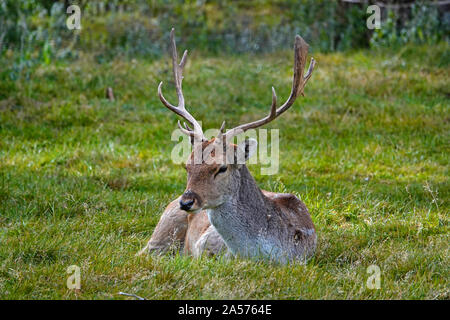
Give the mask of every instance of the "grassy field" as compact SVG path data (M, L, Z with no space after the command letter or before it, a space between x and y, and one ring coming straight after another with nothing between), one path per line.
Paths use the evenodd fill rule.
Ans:
M163 107L156 95L157 82L164 79L166 96L174 101L175 96L169 61L121 60L99 63L89 54L71 62L55 62L30 70L29 77L23 72L18 80L10 80L11 61L0 59L0 299L122 299L119 290L152 299L214 299L218 298L319 299L449 299L449 161L450 61L448 44L430 47L404 47L396 51L359 51L329 54L314 53L318 66L301 99L285 114L266 128L280 128L280 171L276 176L261 176L258 164L249 167L260 186L266 190L293 192L302 199L310 210L319 238L318 254L306 265L277 265L260 262L206 258L196 260L184 256L138 257L134 256L147 242L166 205L185 190L185 171L169 159L175 142L169 140L176 123L176 116ZM229 127L266 115L271 99L270 85L275 85L280 101L286 99L290 90L292 51L284 51L269 55L209 57L193 51L185 72L184 91L188 106L206 128L217 128L225 118ZM381 289L372 291L366 287L367 267L374 264L381 269ZM81 269L81 291L68 290L66 268L77 264ZM107 86L113 87L117 101L111 102L104 98Z

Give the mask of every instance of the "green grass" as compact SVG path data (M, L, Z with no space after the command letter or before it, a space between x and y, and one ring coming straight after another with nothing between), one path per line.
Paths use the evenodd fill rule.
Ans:
M135 253L146 244L165 206L184 190L185 170L170 161L170 152L176 142L170 141L170 134L176 126L176 116L163 107L156 95L157 82L164 79L166 96L173 101L175 97L169 61L121 60L98 64L91 55L72 62L57 62L31 70L30 79L9 80L10 60L2 59L0 66L0 299L122 299L119 290L152 299L270 298L275 299L449 299L449 101L450 93L448 44L430 47L406 47L397 51L359 51L329 54L314 53L318 67L299 101L285 114L266 128L280 128L280 170L276 176L260 176L259 165L251 165L250 169L262 189L293 192L307 204L317 229L319 244L316 256L306 265L277 265L260 262L206 258L196 260L184 256L136 257ZM284 51L269 55L208 57L193 53L185 71L184 91L188 106L207 128L218 128L225 118L229 127L264 116L268 111L271 99L270 86L275 85L280 101L287 98L290 88L292 51ZM81 267L81 291L73 291L66 288L67 268L70 264ZM374 264L381 268L381 290L366 289L367 267ZM103 97L107 86L114 87L116 102L109 102Z

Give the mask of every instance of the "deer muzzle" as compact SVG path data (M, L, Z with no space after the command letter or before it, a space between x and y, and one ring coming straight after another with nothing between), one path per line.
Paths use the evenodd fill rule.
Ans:
M180 202L179 200L180 208L181 209L187 211L194 211L200 209L201 205L201 201L199 195L194 192L190 190L187 190L181 197Z

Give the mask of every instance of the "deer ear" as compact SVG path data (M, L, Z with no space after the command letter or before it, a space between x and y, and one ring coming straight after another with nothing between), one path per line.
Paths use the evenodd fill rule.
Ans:
M238 160L237 164L244 164L239 161L239 160L243 159L244 161L243 162L245 162L255 154L257 150L257 142L256 140L251 138L247 138L247 139L239 144L237 150L237 160Z

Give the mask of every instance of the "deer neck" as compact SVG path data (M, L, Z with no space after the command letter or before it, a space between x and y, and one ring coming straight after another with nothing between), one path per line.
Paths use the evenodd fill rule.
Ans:
M265 197L253 178L245 165L243 165L235 177L234 186L238 185L223 204L212 209L207 210L209 219L211 223L222 237L230 250L235 254L238 253L246 256L255 254L248 251L259 246L260 239L256 236L266 229L267 225L268 204Z

